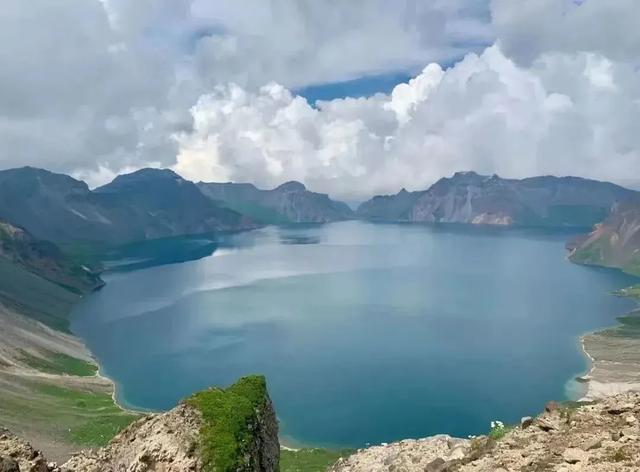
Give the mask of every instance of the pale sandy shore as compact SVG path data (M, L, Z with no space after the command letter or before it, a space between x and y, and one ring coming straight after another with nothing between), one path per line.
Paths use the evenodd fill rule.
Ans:
M621 329L622 325L617 326L596 332L587 334L581 337L581 343L583 351L590 361L590 368L587 374L579 379L585 382L586 388L584 400L593 400L628 391L640 391L640 338L630 337Z

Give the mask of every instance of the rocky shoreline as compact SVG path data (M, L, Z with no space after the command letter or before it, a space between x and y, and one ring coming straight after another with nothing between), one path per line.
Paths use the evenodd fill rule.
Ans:
M628 391L640 391L640 338L625 335L620 324L614 327L581 336L582 349L589 360L591 365L586 375L577 379L585 383L586 389L583 400L594 400Z
M521 424L505 431L499 435L493 434L467 439L454 438L442 435L418 440L404 441L361 450L349 457L338 461L329 471L334 472L505 472L514 471L533 472L552 471L563 472L582 471L605 472L640 471L640 394L629 392L578 406L565 406L552 402L548 403L543 413L535 418L523 418Z

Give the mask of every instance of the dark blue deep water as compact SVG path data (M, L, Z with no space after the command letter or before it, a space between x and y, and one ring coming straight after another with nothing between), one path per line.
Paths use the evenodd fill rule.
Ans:
M200 260L107 274L105 288L82 302L74 314L73 331L84 338L103 366L103 372L117 382L119 399L127 405L150 409L167 409L192 392L212 385L227 385L246 373L265 373L279 415L283 437L291 443L323 446L356 446L444 432L462 436L486 432L492 419L510 422L537 411L549 400L578 394L572 378L587 367L578 344L579 334L612 324L631 307L630 301L610 296L609 291L631 284L633 280L618 272L574 265L565 260L564 242L571 236L540 231L374 224L347 222L328 225L298 228L275 227L224 237L213 254ZM171 244L164 244L161 251L171 251Z

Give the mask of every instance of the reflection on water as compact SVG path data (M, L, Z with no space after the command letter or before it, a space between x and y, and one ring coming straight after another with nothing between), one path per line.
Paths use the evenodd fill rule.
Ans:
M196 389L232 383L239 376L256 372L266 374L284 434L306 444L354 446L445 432L461 436L486 432L490 420L518 421L521 416L539 410L548 399L564 399L566 381L586 367L576 341L580 333L609 325L632 305L630 301L610 296L608 291L630 284L632 279L617 272L577 266L565 261L564 243L569 235L533 230L401 225L378 225L356 222L300 227L270 227L252 232L217 236L212 256L189 262L107 274L107 287L83 301L74 314L72 329L84 338L118 386L118 397L129 404L154 409L169 408ZM130 251L122 257L169 261L185 251L166 242Z

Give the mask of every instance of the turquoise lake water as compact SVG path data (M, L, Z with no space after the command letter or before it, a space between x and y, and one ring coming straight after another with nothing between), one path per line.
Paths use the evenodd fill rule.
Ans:
M158 255L160 262L180 260L179 242L141 247L126 256L136 270L108 272L104 289L86 298L74 312L72 330L84 339L103 366L103 372L117 382L119 399L127 405L149 409L170 409L181 398L210 385L227 385L246 373L265 373L280 421L282 437L292 444L327 446L358 446L441 433L463 436L487 432L491 419L509 423L540 410L546 401L576 395L573 377L583 372L587 365L577 342L581 333L611 325L632 306L630 301L609 295L609 291L634 283L634 279L615 271L577 266L566 261L564 244L571 235L530 230L373 224L346 222L321 226L269 228L223 237L207 250L214 253L199 260L153 267L153 261L140 260ZM206 242L191 240L189 244L206 246Z

